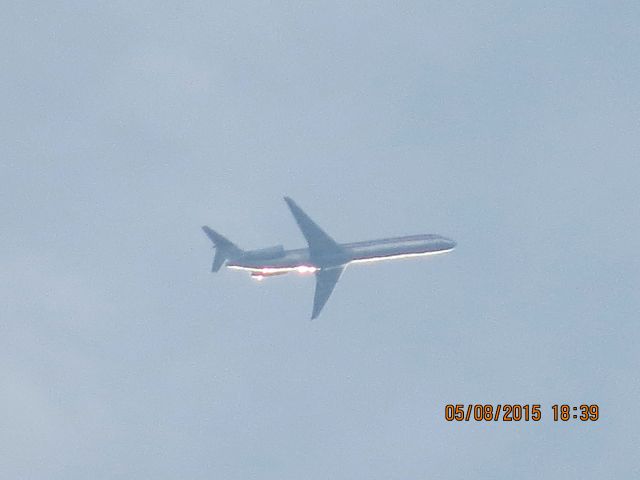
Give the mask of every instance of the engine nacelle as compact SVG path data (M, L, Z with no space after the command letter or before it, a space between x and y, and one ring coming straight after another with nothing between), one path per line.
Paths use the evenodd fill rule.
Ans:
M267 277L277 276L280 275L284 275L288 273L287 271L282 271L270 272L266 271L268 272L255 272L251 273L251 278L255 279L256 280L261 280Z
M283 257L285 253L284 247L281 245L275 246L246 252L243 256L243 259L248 260L254 260L273 259Z

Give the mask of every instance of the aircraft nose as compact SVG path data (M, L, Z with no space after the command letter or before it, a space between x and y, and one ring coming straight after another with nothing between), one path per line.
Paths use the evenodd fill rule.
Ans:
M451 239L444 237L443 238L443 239L447 245L447 248L452 249L456 247L457 243L457 242Z

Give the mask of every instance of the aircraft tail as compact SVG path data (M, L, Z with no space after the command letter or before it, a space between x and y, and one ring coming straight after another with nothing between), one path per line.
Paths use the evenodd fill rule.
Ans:
M236 257L242 254L244 250L242 250L229 240L227 238L216 232L207 226L203 226L202 228L205 233L213 243L216 250L212 266L212 272L216 272L219 270L226 260Z

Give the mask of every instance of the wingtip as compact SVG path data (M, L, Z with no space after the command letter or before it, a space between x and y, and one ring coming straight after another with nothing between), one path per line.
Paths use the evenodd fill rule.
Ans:
M314 305L311 315L310 320L314 320L318 318L319 317L322 310L323 304L319 309L317 305Z

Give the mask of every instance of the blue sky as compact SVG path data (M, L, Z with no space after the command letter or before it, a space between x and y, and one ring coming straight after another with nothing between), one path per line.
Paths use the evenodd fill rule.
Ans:
M55 5L12 1L1 16L0 196L3 226L0 238L0 476L4 478L399 478L629 478L640 473L638 316L640 301L639 225L640 9L635 2L516 2L371 3L193 2L188 4L59 2ZM199 226L207 223L246 249L283 243L288 249L305 245L281 197L289 194L339 242L416 233L440 233L459 242L454 253L433 258L348 268L318 321L309 322L314 280L287 276L256 284L237 272L209 273L212 251ZM544 417L541 423L446 423L443 416L446 403L541 403ZM551 404L599 403L602 417L597 423L554 423Z

